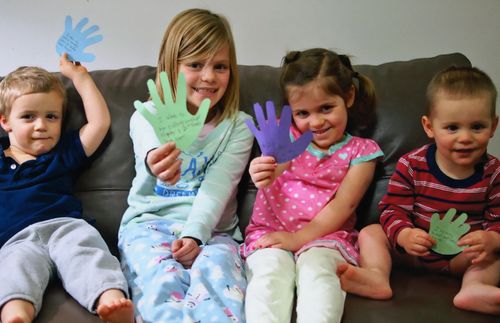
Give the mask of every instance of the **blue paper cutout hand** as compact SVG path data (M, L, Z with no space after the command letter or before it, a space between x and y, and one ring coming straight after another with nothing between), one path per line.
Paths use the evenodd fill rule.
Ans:
M304 132L297 140L292 142L289 133L292 120L292 116L290 107L286 105L283 107L279 122L276 117L275 107L273 101L266 101L267 121L264 115L260 103L254 103L254 110L257 122L260 130L256 127L252 120L246 120L246 124L255 136L260 147L263 155L268 156L273 156L277 163L283 163L291 160L302 153L313 139L313 135L311 131Z
M86 62L90 62L95 59L95 55L90 53L85 53L83 52L85 48L102 40L103 39L102 35L89 36L93 33L99 30L99 26L94 25L84 31L82 30L89 20L88 18L84 18L78 22L74 29L72 26L72 16L66 16L65 21L65 30L58 40L56 46L56 50L59 55L67 52L69 61Z

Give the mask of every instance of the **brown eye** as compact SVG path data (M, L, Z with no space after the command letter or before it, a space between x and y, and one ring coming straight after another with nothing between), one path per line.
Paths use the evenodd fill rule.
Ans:
M325 105L321 107L321 111L324 112L329 112L335 107L332 105Z
M486 125L479 123L480 124L476 124L472 125L472 130L477 131L478 131L482 130L486 128Z
M219 71L223 71L228 69L228 66L224 64L216 64L214 68Z
M21 115L21 119L28 120L32 120L34 119L34 115L30 114L24 114L26 115Z
M195 62L193 63L187 64L190 68L194 69L198 69L202 68L202 64L200 63Z

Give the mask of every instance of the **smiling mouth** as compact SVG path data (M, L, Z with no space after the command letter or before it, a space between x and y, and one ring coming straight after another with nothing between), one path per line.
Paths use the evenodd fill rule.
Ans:
M194 88L194 89L197 93L204 94L213 94L217 92L217 89L203 88Z
M331 128L325 128L327 129L315 130L317 131L313 131L312 130L313 134L318 135L320 135L325 133Z

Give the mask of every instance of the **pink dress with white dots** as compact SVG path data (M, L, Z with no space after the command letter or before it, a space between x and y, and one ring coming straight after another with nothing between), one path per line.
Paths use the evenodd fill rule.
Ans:
M310 144L306 151L291 161L289 168L285 171L268 187L258 191L250 223L246 228L245 241L240 250L243 257L249 256L255 249L255 242L263 235L270 232L279 231L295 232L310 222L329 201L333 199L340 184L351 166L383 156L383 153L375 141L346 134L341 142L332 145L327 154L316 149ZM295 253L295 256L312 247L324 247L337 249L348 262L357 265L359 256L357 245L356 215L353 213L340 230L308 243Z

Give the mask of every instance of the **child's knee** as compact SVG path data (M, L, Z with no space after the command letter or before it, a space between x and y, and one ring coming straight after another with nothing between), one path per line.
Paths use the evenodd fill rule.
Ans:
M372 225L368 225L361 229L359 233L358 239L360 243L367 241L374 240L376 240L386 242L387 246L388 245L388 241L387 237L380 224L370 224Z
M333 249L324 247L314 247L307 250L300 254L298 258L297 263L306 264L320 265L325 262L332 263L345 262L345 260L337 249Z
M304 277L310 276L314 277L318 275L326 276L330 276L337 279L336 268L338 263L344 263L345 260L338 250L318 247L319 248L312 248L302 253L297 260L297 273Z
M265 248L256 251L249 256L246 261L247 278L249 279L253 277L268 277L273 276L285 278L289 276L294 276L295 270L295 262L293 256L290 252L281 249Z

